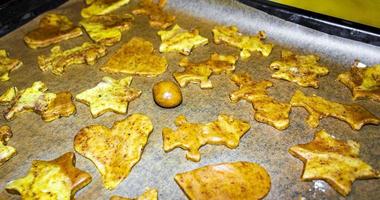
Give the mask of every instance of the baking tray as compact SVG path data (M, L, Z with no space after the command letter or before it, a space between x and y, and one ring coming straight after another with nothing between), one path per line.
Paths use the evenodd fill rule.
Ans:
M106 190L102 185L101 178L94 164L89 160L77 154L77 167L89 172L94 180L76 194L76 199L83 200L108 199L112 194L133 197L142 193L146 187L158 188L160 199L187 199L173 179L175 174L213 163L236 161L248 161L255 162L266 168L271 177L272 184L271 190L265 199L298 199L302 197L309 199L344 199L323 181L302 182L300 178L304 164L286 151L293 145L310 141L316 131L323 129L340 139L350 139L358 141L361 146L361 157L376 169L380 169L380 143L378 126L367 125L359 131L352 130L346 123L330 118L323 119L319 127L311 130L305 123L306 111L300 108L293 108L290 116L291 124L287 130L279 131L265 124L256 122L253 118L251 105L243 101L236 104L230 103L228 96L237 87L224 75L210 77L215 89L201 90L198 85L191 85L182 89L184 101L179 107L172 109L162 109L153 102L151 91L153 84L161 80L172 79L172 72L182 69L176 64L183 56L176 53L163 54L169 61L168 70L161 76L150 78L135 76L131 86L143 90L141 97L130 103L128 113L145 113L150 117L154 125L154 130L145 149L140 162L134 167L130 175L113 191ZM249 71L256 80L269 79L275 83L269 93L279 100L289 101L294 91L300 89L309 95L313 93L338 102L353 103L350 92L345 86L335 80L339 73L348 69L355 58L369 64L380 63L380 48L362 43L332 36L290 23L235 1L225 0L170 0L167 9L176 13L178 24L188 29L198 27L202 35L212 39L211 29L217 24L236 25L244 32L253 34L260 30L266 30L269 40L276 44L272 54L266 58L254 53L248 61L238 61L237 71ZM8 122L2 118L0 124L11 125L14 135L8 144L17 148L18 154L3 165L0 169L0 199L19 199L18 195L11 195L4 191L5 184L9 181L25 176L33 160L51 160L73 149L73 138L80 129L91 124L101 124L110 127L115 121L123 119L128 115L107 113L95 119L92 118L88 107L76 101L77 111L75 116L60 119L50 123L43 122L38 115L31 113L20 114L15 120ZM93 66L77 65L68 67L66 73L60 77L39 71L36 57L41 54L48 54L49 48L33 50L25 46L22 38L29 31L36 27L41 15L32 21L0 39L0 48L6 48L12 57L21 58L24 63L22 67L10 74L11 80L0 84L0 92L11 86L22 88L28 87L35 81L44 81L52 92L68 90L74 95L95 86L105 75L120 79L123 75L107 74L98 70L120 46L134 36L139 36L151 40L157 50L160 43L156 30L149 28L146 17L138 16L132 29L124 34L121 42L108 49L109 54ZM173 121L178 114L185 114L191 122L208 122L216 119L219 113L231 114L237 117L250 122L252 129L242 137L239 148L231 150L223 146L206 146L201 148L202 160L197 163L186 160L184 151L177 149L169 153L163 152L161 131L163 127L175 128ZM322 59L321 63L329 66L330 75L320 78L320 89L300 88L295 84L285 81L270 79L271 72L267 66L274 60L280 58L280 53L282 48L289 48L298 52L319 54ZM345 199L377 199L380 195L380 180L375 180L355 181L351 194ZM216 45L212 42L207 46L196 48L189 58L195 61L208 58L211 52L239 55L239 50L225 45ZM80 19L80 11L84 6L83 1L71 0L51 12L66 14L77 23ZM64 50L90 40L85 34L84 36L60 43ZM354 102L365 107L375 114L380 115L380 104L366 100ZM133 1L116 12L129 11L137 3Z

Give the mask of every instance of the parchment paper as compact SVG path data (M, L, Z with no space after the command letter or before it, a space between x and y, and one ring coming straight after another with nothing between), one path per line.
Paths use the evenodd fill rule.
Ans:
M304 163L287 153L288 148L296 144L309 142L317 131L324 129L337 138L346 140L350 139L358 141L361 146L361 158L376 169L380 169L380 143L378 126L367 125L359 131L354 131L344 122L331 118L323 119L319 127L315 129L310 128L304 123L308 113L302 108L293 108L290 116L291 124L287 130L279 131L268 125L256 122L252 116L252 107L248 102L230 103L227 95L238 88L224 75L211 77L214 89L201 90L198 85L191 85L182 89L184 101L179 107L172 109L164 109L157 106L152 99L151 89L154 83L167 79L174 80L171 73L181 69L177 64L183 56L176 53L163 54L169 61L169 68L163 75L153 78L135 76L131 86L143 90L142 97L130 103L128 113L144 113L150 117L154 125L154 130L145 149L141 160L133 169L130 175L113 191L107 191L102 185L101 178L94 164L89 160L77 154L76 166L90 173L94 180L76 194L76 199L81 200L107 199L112 195L134 197L144 192L146 187L158 188L160 199L186 199L185 195L176 184L173 178L176 173L193 169L209 164L234 161L248 161L255 162L266 168L271 177L272 183L271 191L265 199L298 199L302 197L309 199L344 199L327 184L323 181L303 182L300 178ZM380 48L332 36L281 20L232 0L169 0L169 11L176 13L178 24L187 29L199 28L202 35L210 39L209 45L195 49L189 58L193 61L207 59L212 52L238 55L240 50L224 45L215 45L212 41L211 29L218 23L229 25L234 24L246 33L254 34L260 30L266 30L270 40L277 45L268 59L255 52L248 61L238 61L237 71L249 71L256 80L270 79L275 85L270 89L270 93L281 101L289 101L295 90L300 89L310 95L314 93L331 100L346 103L353 103L350 91L335 79L340 72L347 70L355 58L367 64L380 63ZM109 112L95 119L92 118L88 107L76 101L77 111L75 116L60 119L50 123L43 122L38 115L31 113L19 114L15 120L8 122L2 117L0 124L8 124L15 134L8 144L17 148L18 154L0 167L0 199L21 199L16 195L10 195L4 189L7 182L25 176L31 165L32 160L51 160L69 151L73 151L73 138L80 129L91 124L100 124L110 127L115 121L123 119L127 116ZM37 26L41 16L0 39L0 48L8 49L11 57L20 58L25 63L22 67L10 74L11 81L0 83L0 93L13 85L21 89L28 87L35 81L43 81L52 92L68 90L74 95L94 86L106 75L116 78L124 77L125 75L107 74L98 70L120 46L134 36L144 37L152 42L157 50L160 42L155 30L149 27L146 16L137 16L132 30L123 33L123 41L108 49L108 55L92 66L78 65L68 67L66 73L60 77L40 71L37 64L37 55L48 54L51 47L35 50L30 49L23 43L23 36ZM222 146L206 146L201 148L202 160L197 163L186 160L184 151L177 149L169 153L163 152L161 131L163 127L175 128L173 121L180 114L185 114L190 122L208 122L216 119L219 113L231 114L237 117L250 122L252 128L241 140L240 146L235 151ZM304 53L316 53L322 57L321 63L329 66L330 74L320 79L320 89L302 88L290 82L271 79L268 65L273 61L280 58L280 51L285 47ZM351 194L345 199L377 199L380 195L380 180L369 180L354 182ZM72 0L52 12L66 14L75 22L81 20L80 11L84 6L84 1ZM355 101L380 117L380 104L367 100ZM60 43L63 49L70 48L90 40L84 33L84 36ZM129 12L136 2L132 2L116 12ZM2 106L0 110L5 110L7 106Z

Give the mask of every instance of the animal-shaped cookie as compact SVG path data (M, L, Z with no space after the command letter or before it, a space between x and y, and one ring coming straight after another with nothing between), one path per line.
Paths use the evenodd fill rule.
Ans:
M190 82L196 83L200 83L200 88L213 88L212 84L209 78L212 74L230 73L235 70L235 64L238 58L234 56L226 55L221 55L214 52L209 60L196 63L191 63L188 58L184 58L180 61L179 65L184 68L184 71L178 72L174 72L173 75L175 79L181 87L185 87Z
M63 15L50 13L42 17L39 24L39 27L26 34L24 38L25 43L31 48L35 49L48 46L66 40L80 36L82 33L81 29L77 26L75 26L71 20L67 17Z
M162 132L163 140L163 147L165 152L168 152L178 147L179 147L187 151L186 158L197 163L201 157L199 150L199 148L207 144L216 145L224 145L231 149L235 148L239 145L240 139L250 128L250 125L248 123L235 118L229 115L219 115L216 121L204 124L198 123L189 123L184 115L181 115L176 118L175 123L178 129L174 131L169 128L163 128Z
M189 55L194 48L208 44L208 39L199 35L199 30L195 29L191 31L186 30L182 28L178 25L176 24L172 29L168 31L164 30L157 32L160 37L162 42L159 48L160 53L161 52L178 52L185 55Z
M20 60L16 59L9 58L6 50L0 49L0 81L7 81L11 78L9 78L9 73L17 69L22 66L23 63Z
M122 32L130 29L132 22L134 18L129 14L122 14L118 15L114 14L107 14L109 15L93 16L89 18L82 19L79 24L85 29L87 33L94 42L107 46L111 46L120 41L121 40Z
M266 39L266 33L263 31L258 32L258 34L254 36L248 35L243 35L236 26L215 26L212 30L214 37L214 41L216 44L220 44L223 42L227 43L227 44L240 49L241 50L240 55L243 60L248 59L251 55L251 53L256 51L260 52L263 56L267 57L271 53L273 46L272 44L265 44L263 40Z
M352 92L353 98L354 100L359 99L368 98L380 102L380 64L372 66L368 66L363 68L361 64L357 60L352 67L351 70L343 73L338 76L338 80L348 87Z
M64 72L66 67L75 64L82 64L84 63L92 65L96 63L96 60L102 57L106 54L106 48L102 45L85 42L80 46L79 46L63 51L60 46L55 46L50 50L51 54L48 56L42 55L38 56L38 62L39 66L42 71L51 71L55 75L62 75Z
M369 165L359 158L359 154L360 148L360 144L352 140L344 141L336 139L323 130L316 133L314 140L306 144L295 145L288 150L290 154L304 162L304 169L302 175L302 180L307 181L322 179L332 186L339 193L344 196L346 196L350 193L353 182L357 179L363 179L380 178L380 172L375 170Z
M132 81L132 77L126 77L120 80L116 80L110 77L103 77L102 81L95 87L87 90L77 95L76 96L76 100L90 106L90 110L93 117L95 118L109 111L110 111L122 114L126 114L129 102L130 102L137 98L141 95L141 91L129 87Z
M174 22L176 18L174 15L171 15L165 12L163 9L167 1L168 0L159 0L158 3L154 3L153 0L143 0L139 2L139 7L133 10L132 13L135 15L145 15L149 17L149 21L150 25L154 28L161 29L165 29L172 25Z
M74 142L74 147L77 152L92 161L96 166L102 177L104 186L108 189L113 189L128 176L132 168L140 159L149 136L153 129L152 121L147 116L140 114L133 114L123 120L115 122L111 129L101 125L92 125L81 129L75 137Z
M22 199L50 199L69 200L73 199L76 192L90 183L92 179L90 174L75 167L75 153L69 152L53 160L49 161L37 160L33 161L29 172L25 177L9 182L5 188L9 193L16 194L20 194Z
M13 147L6 144L13 135L10 127L5 125L1 125L3 126L0 126L0 166L2 165L16 154L16 149Z
M33 111L40 115L44 121L49 122L57 119L61 117L67 117L75 113L76 109L74 104L72 101L72 97L71 93L66 91L64 92L54 93L46 92L48 89L46 85L40 81L38 81L33 83L31 87L18 91L16 87L15 89L17 93L15 96L11 95L14 98L9 98L3 103L10 103L11 105L9 109L5 113L5 119L9 120L13 120L17 114L26 111ZM9 91L6 91L7 94Z
M186 194L190 200L218 200L222 199L229 200L256 200L264 198L269 193L271 185L271 180L267 171L259 165L255 163L239 161L241 162L222 163L210 165L186 172L177 174L174 178L176 182Z
M129 3L130 0L86 0L86 5L87 3L88 7L82 9L81 14L82 17L87 18L88 18L95 15L104 15L109 13Z
M282 50L282 60L272 62L269 67L271 70L276 71L272 74L272 78L281 79L296 83L301 86L306 87L312 87L317 88L319 87L319 83L318 79L319 77L327 75L329 72L328 68L319 64L319 57L315 55L297 55L292 52L287 50Z
M335 102L327 100L321 97L315 95L311 96L307 96L303 93L297 89L291 100L290 104L295 107L304 107L309 113L308 117L307 122L310 127L314 128L318 127L321 118L328 117L333 117L344 121L350 125L352 129L357 130L362 129L360 128L366 124L372 124L376 125L380 124L380 118L377 117L363 107L357 104L348 105Z
M152 43L142 38L135 37L118 49L116 53L111 56L108 61L101 69L106 72L113 73L119 73L134 74L148 76L156 76L161 74L165 72L167 68L167 60L163 57L160 56L155 53Z
M251 102L254 110L254 117L257 121L269 124L279 130L283 130L289 127L289 115L291 107L289 103L283 103L276 100L273 97L269 96L267 89L273 85L273 83L266 80L257 82L252 79L249 74L245 73L239 74L233 74L230 79L240 88L229 95L232 102L237 102L243 99L249 102Z

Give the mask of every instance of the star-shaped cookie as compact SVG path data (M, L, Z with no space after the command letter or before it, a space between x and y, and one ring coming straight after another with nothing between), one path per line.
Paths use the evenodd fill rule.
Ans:
M189 55L194 48L208 44L208 39L199 35L199 30L195 29L191 31L186 30L177 25L178 24L174 25L172 29L168 31L164 30L159 31L158 34L160 37L162 42L159 48L160 53L161 52L178 52L185 55Z
M22 199L48 199L71 200L77 191L84 187L92 181L91 175L75 167L75 154L71 152L68 152L56 159L49 161L36 160L32 162L32 166L29 172L25 177L9 182L5 188L9 193L16 194L20 194Z
M128 77L118 80L116 80L110 77L103 77L102 81L95 87L87 90L77 95L76 96L76 100L90 106L90 110L93 117L95 118L105 113L110 111L122 114L126 114L129 102L137 98L141 95L141 91L129 87L132 81L132 77Z
M115 122L111 129L101 125L92 125L81 129L75 137L74 142L74 149L80 154L91 160L96 166L102 176L104 186L108 189L113 189L119 185L129 174L132 168L140 159L144 148L148 141L148 138L153 129L153 125L149 117L141 114L133 114L123 120Z
M289 149L289 153L304 162L304 168L302 176L302 180L308 181L322 179L328 183L338 192L345 197L350 193L353 182L357 179L361 179L380 178L380 172L375 170L369 165L360 159L359 154L360 146L357 142L350 140L346 141L338 140L333 137L323 130L316 133L314 140L306 144L295 145Z
M358 99L367 98L380 102L380 64L372 66L367 66L363 68L360 65L358 61L352 66L351 70L343 73L338 76L338 80L348 87L352 92L353 98L354 100Z
M11 78L9 78L9 73L17 69L22 66L23 63L20 60L16 59L12 59L8 57L8 54L6 50L0 49L0 81L7 81Z
M270 69L276 71L272 74L272 78L281 79L296 83L303 87L312 87L317 88L319 87L319 83L318 79L319 77L327 75L329 72L328 68L319 64L319 57L315 55L296 55L292 52L287 50L282 50L282 60L272 62L269 67Z

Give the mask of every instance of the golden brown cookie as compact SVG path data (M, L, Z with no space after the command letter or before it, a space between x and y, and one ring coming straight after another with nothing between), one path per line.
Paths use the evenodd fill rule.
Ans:
M190 171L178 174L175 176L175 180L190 200L256 200L264 198L270 190L271 184L271 180L267 171L258 164L249 162L233 162L229 163L224 163L209 165Z
M11 78L9 78L9 73L17 69L22 66L23 63L20 60L16 59L12 59L8 57L8 54L6 50L0 49L0 81L7 81Z
M101 125L92 125L81 129L74 139L74 147L77 152L92 161L96 166L102 176L104 186L108 189L113 190L122 181L128 176L132 168L140 159L149 136L153 129L152 121L147 116L140 114L133 114L123 120L115 122L111 129Z
M53 47L50 51L52 55L48 56L42 55L38 56L38 62L39 66L42 71L51 71L55 75L62 75L64 72L66 67L75 64L82 64L84 63L92 65L96 63L96 60L102 57L106 54L106 48L102 45L85 42L80 46L75 47L64 51L62 51L60 46Z
M195 29L191 31L186 30L182 28L178 25L176 24L172 29L168 31L162 30L157 33L160 37L162 42L159 48L160 53L161 52L178 52L185 55L189 55L194 48L208 44L208 39L199 35L199 30Z
M109 199L112 200L157 200L158 198L158 191L156 189L152 189L148 188L143 194L136 198L126 198L119 196L113 196Z
M258 34L254 36L247 35L243 35L236 26L215 26L212 31L214 36L214 41L216 44L220 44L223 42L227 43L227 44L240 49L241 50L240 55L243 60L248 59L251 55L251 53L256 51L260 52L263 56L268 57L271 52L274 44L265 44L263 40L266 39L266 33L263 31L258 32Z
M46 92L48 89L46 85L41 81L37 81L32 84L32 86L23 90L19 91L14 99L8 99L11 104L10 108L5 112L5 119L10 120L14 119L18 113L26 111L33 111L41 115L42 119L48 122L52 121L61 117L67 117L75 113L76 109L74 103L73 105L71 94L68 92L52 93Z
M26 34L24 38L25 43L31 48L35 49L48 46L66 40L80 36L82 33L81 29L77 26L75 26L69 18L63 15L50 13L42 17L39 24L39 27Z
M319 77L327 75L329 72L328 68L319 64L319 57L315 55L296 55L292 52L287 50L282 50L282 60L272 62L269 67L270 69L276 71L272 74L272 78L281 79L296 83L301 86L306 87L312 87L317 88L319 87L319 83L318 79Z
M357 130L361 129L361 127L367 124L372 124L376 125L380 124L380 118L377 117L363 107L357 104L348 105L335 102L327 100L321 97L315 95L311 96L307 96L303 93L297 89L291 100L290 104L295 107L303 107L309 112L309 116L307 120L308 125L313 128L319 127L318 126L321 118L328 117L333 117L343 121L349 124L353 130Z
M129 30L132 24L134 17L129 14L123 14L119 15L113 14L107 14L109 15L93 16L89 17L91 18L82 19L79 24L84 28L89 36L94 42L107 46L111 46L115 44L121 40L122 32Z
M179 65L185 69L184 71L180 72L174 72L173 75L175 79L181 87L185 87L189 82L195 83L199 83L201 88L213 88L212 84L209 78L212 74L218 74L225 73L229 74L235 70L235 64L238 58L234 56L228 55L221 55L213 52L209 60L204 61L196 63L191 63L188 58L184 58L180 61Z
M268 124L274 127L279 130L283 130L289 127L289 115L291 107L290 104L280 102L268 95L267 89L273 85L273 83L267 80L256 82L246 73L240 74L233 74L230 79L240 88L229 95L232 102L237 102L243 99L247 101L252 103L253 108L255 112L254 117L257 121Z
M126 43L113 54L105 65L100 69L106 72L113 73L121 73L141 75L150 76L156 76L161 74L165 72L167 68L167 60L163 57L160 56L155 53L152 43L142 38L134 37L127 43Z
M359 63L357 60L352 67L351 70L343 73L338 76L338 80L348 87L352 92L353 98L354 100L359 99L368 98L380 102L380 64L363 68L359 68Z
M76 96L76 100L90 106L90 110L93 117L95 118L105 113L110 111L122 114L126 114L127 112L129 102L137 98L141 95L141 91L129 87L132 81L132 77L126 77L120 80L116 80L110 77L103 77L102 81L95 87L87 90L77 95Z
M4 93L0 95L0 105L7 105L11 103L16 97L18 93L18 91L17 87L9 87Z
M53 121L60 118L61 117L68 117L71 115L75 114L76 110L75 104L73 102L73 98L70 92L60 92L55 94L57 95L56 96L46 107L40 108L41 110L37 110L37 112L40 112L42 119L47 122Z
M158 3L154 3L153 0L143 0L139 2L139 7L133 10L132 13L135 15L145 15L149 17L149 21L150 25L154 28L161 29L165 29L172 25L174 22L176 18L174 15L171 15L165 12L163 9L167 1L168 0L159 0Z
M0 166L2 165L16 154L16 150L15 148L11 146L7 146L7 143L9 140L13 135L10 127L5 125L1 125L3 126L0 126Z
M380 178L380 172L375 170L369 165L360 159L359 154L360 148L360 144L352 140L344 141L336 139L323 130L316 133L314 140L306 144L295 145L288 150L290 154L304 162L304 168L302 176L302 180L307 181L322 179L332 186L339 193L344 196L346 196L350 193L353 182L357 179L361 179Z
M109 13L129 3L130 0L86 0L86 2L89 6L85 8L83 8L81 12L81 16L85 18L88 18L95 15L104 15Z
M199 161L201 156L199 150L199 148L207 144L216 145L224 145L231 149L235 148L239 145L240 139L250 128L249 123L240 120L228 115L219 115L216 121L204 124L198 123L189 123L184 115L181 115L176 118L175 124L179 128L175 131L169 128L163 128L162 132L163 140L163 147L165 152L168 152L178 147L182 148L183 150L187 151L186 158L192 161L197 162Z
M71 152L68 152L56 159L49 161L36 160L32 162L32 165L29 172L25 177L9 182L5 188L9 193L16 194L20 194L22 199L52 199L69 200L73 199L76 192L91 182L92 178L89 174L75 167L75 154Z

